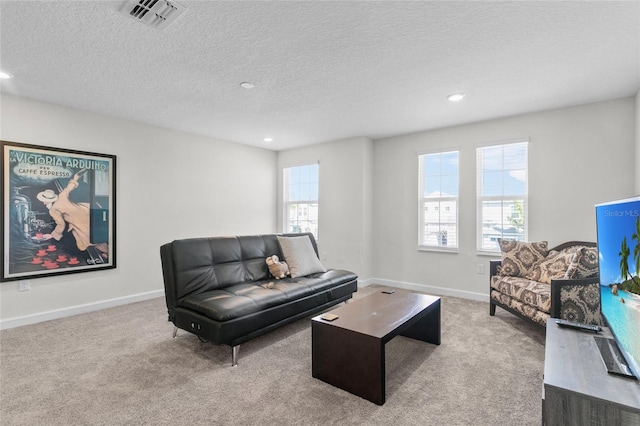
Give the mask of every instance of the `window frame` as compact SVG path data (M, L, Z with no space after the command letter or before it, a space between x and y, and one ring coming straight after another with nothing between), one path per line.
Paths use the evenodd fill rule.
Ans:
M456 147L443 149L417 152L418 162L418 251L429 251L453 253L458 253L460 245L460 164L461 151ZM424 157L431 155L443 155L452 153L457 154L457 196L437 197L425 197L425 180ZM454 201L456 207L455 218L456 246L436 244L424 244L424 235L426 223L426 219L424 215L427 201L438 201L438 211L448 211L440 208L443 202L450 202ZM439 226L443 224L439 213L439 221L430 223L437 223ZM442 173L437 176L443 177ZM443 223L448 224L448 222Z
M318 242L320 225L319 216L319 206L320 174L320 165L319 161L306 163L288 165L282 167L282 188L283 192L282 197L282 228L284 233L311 232ZM289 200L290 190L290 177L287 176L291 169L303 167L307 167L310 166L317 166L317 185L316 192L317 198L313 200ZM312 205L316 205L317 216L315 225L315 232L312 230L307 231L302 229L299 231L289 230L289 216L291 205L308 205L310 210Z
M493 249L483 247L483 202L502 202L502 209L505 202L513 202L522 201L523 231L523 241L528 241L528 233L529 217L528 213L529 183L529 149L530 141L528 137L524 137L510 140L490 142L476 145L476 234L476 249L478 255L486 255L493 256L501 254L499 246ZM524 187L524 194L512 195L504 195L481 196L481 192L483 187L482 158L481 154L482 150L488 148L503 147L516 144L524 144L526 157L524 167L525 180ZM501 223L503 230L499 238L504 238L504 214L502 214L503 222ZM501 170L502 173L509 170L504 168L504 155L502 156L503 162ZM503 186L504 190L504 183L502 180Z

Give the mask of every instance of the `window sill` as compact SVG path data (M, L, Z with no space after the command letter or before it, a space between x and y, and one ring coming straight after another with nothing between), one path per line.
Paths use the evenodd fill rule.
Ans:
M457 247L453 248L438 247L432 246L418 246L418 251L431 252L447 253L458 254L459 250Z
M477 250L477 256L497 257L500 257L500 259L502 255L500 251L487 251Z

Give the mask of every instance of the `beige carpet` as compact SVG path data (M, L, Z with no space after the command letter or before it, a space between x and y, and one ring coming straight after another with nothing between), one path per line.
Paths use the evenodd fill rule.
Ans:
M239 366L230 367L230 348L203 343L187 332L179 331L177 339L172 338L173 325L167 322L164 299L157 299L0 332L0 422L3 426L18 425L254 425L262 424L319 425L539 425L541 421L541 396L544 350L544 331L530 325L499 308L495 317L489 317L489 304L450 297L442 297L442 344L437 346L398 336L386 345L387 403L378 406L311 377L311 335L310 318L304 319L240 346ZM358 291L356 298L381 289L376 285Z

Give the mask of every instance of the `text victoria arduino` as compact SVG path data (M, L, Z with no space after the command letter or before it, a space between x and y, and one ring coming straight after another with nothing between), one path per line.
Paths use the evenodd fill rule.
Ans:
M41 154L34 154L23 152L19 152L11 151L10 163L20 163L32 165L53 166L71 168L75 168L101 170L105 171L108 170L108 166L105 162L78 158L69 158L63 161L63 159L58 156L52 156Z

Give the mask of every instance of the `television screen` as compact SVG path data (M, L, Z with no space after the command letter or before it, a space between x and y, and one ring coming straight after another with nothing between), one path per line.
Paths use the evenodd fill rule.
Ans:
M601 288L601 307L602 313L618 344L620 350L628 363L628 367L636 377L640 377L640 196L596 205L597 240L599 259L599 272Z

